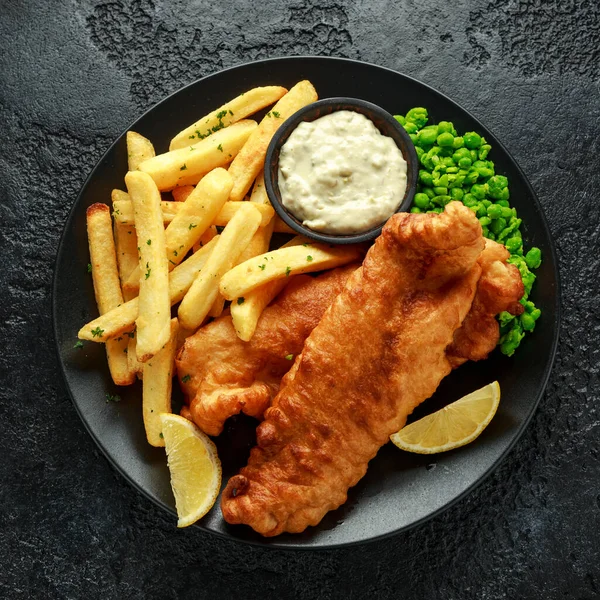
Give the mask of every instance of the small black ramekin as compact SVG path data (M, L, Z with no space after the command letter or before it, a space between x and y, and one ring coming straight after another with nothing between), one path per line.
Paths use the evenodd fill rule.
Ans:
M278 181L278 166L280 150L296 127L303 121L313 121L323 116L342 110L349 110L362 114L371 120L381 133L393 139L402 153L407 165L407 183L404 197L396 212L405 212L409 210L415 193L419 167L418 159L414 145L408 134L396 119L386 111L376 105L359 99L339 97L321 100L306 106L295 113L280 126L271 140L266 154L264 175L267 194L275 211L284 222L300 234L320 242L334 244L347 244L364 242L376 238L381 232L384 222L366 231L355 234L328 234L315 231L307 227L282 205Z

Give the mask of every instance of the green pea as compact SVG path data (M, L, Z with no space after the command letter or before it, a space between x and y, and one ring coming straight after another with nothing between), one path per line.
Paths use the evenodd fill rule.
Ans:
M440 177L436 180L438 181L434 180L434 186L441 187L447 187L448 183L448 175L445 174Z
M481 136L475 132L469 132L464 134L464 142L466 147L472 149L479 148L481 144L482 140Z
M410 213L416 214L421 213L421 209L415 206L414 206L410 209Z
M450 167L454 166L454 162L451 156L446 156L441 159L443 164L448 167Z
M478 203L477 198L470 193L466 193L463 197L463 202L467 207L471 207L477 204Z
M503 230L506 226L507 224L506 220L501 217L499 218L494 220L491 225L490 228L491 230L494 234L499 235Z
M406 120L404 116L400 115L394 115L394 118L402 125L406 124Z
M461 187L463 184L465 180L465 176L459 173L458 173L455 178L451 185L448 187L454 188Z
M446 172L446 173L450 174L454 174L458 173L459 169L460 168L456 167L452 166L453 167L447 167Z
M444 206L450 202L452 198L448 195L437 195L432 199L432 203L434 203L438 205Z
M505 245L507 249L511 254L516 253L521 247L522 249L522 240L516 237L511 237L506 241Z
M496 203L501 206L505 207L509 207L509 205L508 201L504 200L498 200Z
M525 261L529 269L537 269L541 264L542 257L541 256L541 250L536 247L532 247L525 256Z
M424 193L417 193L414 197L414 205L420 209L425 209L429 206L430 200L429 202L429 197Z
M477 171L475 170L470 170L466 176L464 181L468 184L474 184L477 180L479 175Z
M541 310L537 308L535 308L535 309L531 311L530 315L533 319L537 321L541 315Z
M425 170L419 170L419 179L423 185L431 187L433 186L433 179L431 173Z
M485 185L479 184L473 184L470 191L476 198L481 199L485 198L486 194L486 189Z
M479 221L482 227L484 227L489 225L493 222L492 221L488 216L484 216L479 218Z
M476 213L476 216L479 218L487 216L487 208L480 203L478 205L478 209Z
M417 133L418 129L417 125L413 122L407 121L403 126L407 133L412 134Z
M453 155L453 159L457 162L462 158L469 158L470 162L471 161L471 157L470 152L468 149L464 148L460 148L454 152Z
M522 326L524 331L533 331L535 327L535 319L533 319L531 315L527 313L523 313L520 317L521 323Z
M450 195L453 200L462 200L464 196L464 191L459 187L455 187L457 188L452 188L450 191Z
M440 159L439 156L435 155L434 154L431 158L431 163L436 166L440 163Z
M437 138L437 142L439 146L446 147L452 147L454 138L451 133L447 132L442 132L444 133L439 134Z
M461 136L455 136L453 140L453 148L458 149L463 147L464 145L464 138Z
M488 185L489 194L492 198L499 199L506 199L501 197L502 190L507 188L508 182L507 177L500 175L495 175L491 177L487 183Z
M447 187L437 186L438 187L434 187L433 190L436 195L436 196L443 195L447 195L448 193L448 189Z
M480 148L478 152L478 156L481 160L485 159L488 155L491 149L491 145L487 144L483 144Z
M470 157L463 157L459 159L458 163L459 167L464 168L462 169L467 169L472 165Z
M501 189L498 195L498 200L501 200L508 201L508 200L510 196L509 188L508 187Z
M441 148L440 156L445 157L449 157L451 158L454 152L453 148L449 146L443 146L445 147L437 146Z
M431 187L425 187L422 191L430 200L432 198L436 195Z
M474 162L478 159L477 151L472 149L468 151L470 152L469 153L472 161Z
M418 138L417 134L412 133L408 135L415 146L417 143L417 138Z
M424 149L419 146L415 146L415 150L420 161L421 158L425 153Z
M420 128L424 127L427 122L428 118L428 114L426 109L422 107L416 107L409 110L406 115L406 121L410 121L416 124Z
M502 213L501 216L506 219L510 219L513 215L513 211L515 210L508 207L501 205L498 201L497 205L501 206Z
M486 208L486 209L493 203L490 200L486 199L485 199L481 202Z
M494 174L494 170L487 167L483 167L478 169L477 168L480 177L484 179L486 179L493 176Z
M496 204L491 204L487 209L487 215L492 219L496 219L502 216L502 207Z
M420 129L418 136L418 143L421 145L430 145L436 142L437 136L437 128L433 128L431 129Z
M445 121L440 121L438 124L438 130L440 134L443 133L447 133L445 132L451 133L453 129L453 125L451 122Z

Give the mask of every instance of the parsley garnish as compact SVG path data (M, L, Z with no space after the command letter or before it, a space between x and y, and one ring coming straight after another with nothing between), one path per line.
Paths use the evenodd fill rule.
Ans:
M264 271L264 270L266 266L267 265L262 264L257 266L259 267L259 268Z
M73 348L80 349L78 348L83 348L84 346L83 342L80 340L78 341L77 341L73 347Z
M187 167L185 163L180 169L181 171L186 170L187 170Z
M151 267L150 269L149 264L147 261L146 266L147 272L145 274L145 279L147 280L149 277L151 273Z
M184 375L181 380L183 383L187 383L191 378L192 377L188 374Z
M271 112L268 112L266 115L266 117L271 118Z
M148 239L146 243L148 244L146 245L151 245L152 241L151 239Z
M223 152L222 144L219 144L217 147L218 150L222 152Z
M91 333L93 337L102 337L104 330L99 327L96 328L91 330Z
M173 252L174 256L178 256L178 254L177 250L174 250Z
M232 116L235 114L229 109L229 114Z
M87 268L87 273L91 273L92 269L92 267L91 263L88 263Z
M159 435L159 436L162 440L164 437L162 431Z
M293 358L293 354L289 354L285 356L286 361L287 360L290 360L290 362Z
M306 259L308 262L312 262L313 258L311 255L308 255L306 258Z
M127 336L131 339L133 339L135 336L135 332L133 331L129 332L127 332Z
M222 120L223 117L227 115L227 110L224 110L217 113L216 117L218 120Z
M189 227L188 229L190 230L196 227L197 227L197 225L193 223L191 223L190 222Z
M121 401L121 397L118 395L117 394L113 395L106 393L105 398L106 396L106 403L111 402L119 402Z
M195 139L196 136L195 135L191 135L187 137L190 139Z
M291 271L291 267L287 266L286 269L285 273L286 277L289 276L289 275Z
M237 300L237 304L240 305L244 303L245 299L244 297L238 297Z
M279 118L280 117L280 113L276 111L272 111L272 113L275 118Z

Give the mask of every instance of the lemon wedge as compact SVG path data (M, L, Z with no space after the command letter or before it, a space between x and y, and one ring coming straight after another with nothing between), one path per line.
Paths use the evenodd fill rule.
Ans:
M448 451L465 445L476 439L490 422L497 410L500 399L500 386L496 380L454 402L436 412L410 424L391 436L391 441L399 448L406 451L423 454L432 454Z
M170 473L172 490L175 498L178 517L177 527L189 526L205 515L213 506L220 490L222 470L215 445L196 425L181 416L162 412L160 417Z

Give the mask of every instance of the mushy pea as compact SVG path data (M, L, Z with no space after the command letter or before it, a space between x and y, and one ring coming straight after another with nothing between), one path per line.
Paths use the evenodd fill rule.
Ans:
M404 196L407 183L407 165L402 153L391 138L381 134L370 119L356 112L341 110L312 121L300 123L281 148L278 175L282 204L307 227L316 231L333 234L352 234L366 231L384 222L397 210Z

